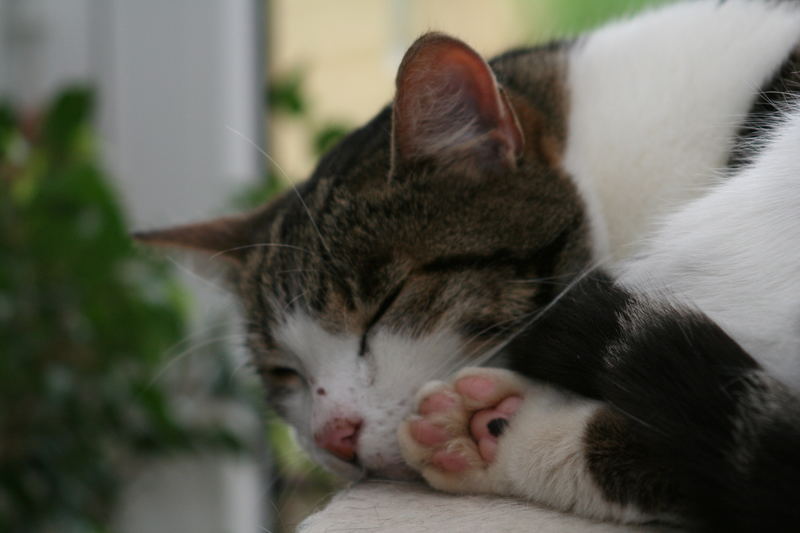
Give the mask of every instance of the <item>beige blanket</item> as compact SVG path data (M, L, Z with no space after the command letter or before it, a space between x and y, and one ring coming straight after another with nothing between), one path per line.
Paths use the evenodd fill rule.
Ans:
M348 532L367 533L438 533L455 532L478 533L621 533L644 532L648 533L673 532L677 531L663 526L627 526L596 522L518 501L477 496L457 496L440 493L418 484L370 481L358 484L338 494L327 507L307 518L298 528L299 533L344 533Z

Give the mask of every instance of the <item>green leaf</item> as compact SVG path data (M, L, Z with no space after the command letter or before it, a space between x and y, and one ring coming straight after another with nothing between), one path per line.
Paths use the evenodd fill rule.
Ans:
M314 133L312 144L313 151L316 156L320 156L329 150L342 138L349 132L351 128L341 123L331 123L324 126Z
M72 87L63 91L54 101L46 115L42 132L43 142L49 149L57 153L68 150L78 139L81 129L89 122L94 104L93 92L84 87Z
M305 97L302 91L303 75L300 70L296 70L286 75L274 79L267 89L267 103L271 111L282 112L292 116L300 116L306 113L308 109Z

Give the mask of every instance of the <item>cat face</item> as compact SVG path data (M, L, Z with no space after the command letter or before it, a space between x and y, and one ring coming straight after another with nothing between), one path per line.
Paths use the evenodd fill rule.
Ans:
M232 263L231 278L242 304L253 361L263 378L271 405L295 427L301 441L321 463L346 476L370 475L396 478L408 475L394 435L399 422L410 413L415 392L426 381L446 376L463 366L484 363L497 354L498 348L541 310L589 259L588 233L581 201L571 181L560 171L558 127L545 120L517 90L500 88L487 64L462 42L439 35L427 35L408 51L398 75L398 91L393 105L346 138L323 158L309 180L249 215L140 235L144 240L180 244L222 253Z

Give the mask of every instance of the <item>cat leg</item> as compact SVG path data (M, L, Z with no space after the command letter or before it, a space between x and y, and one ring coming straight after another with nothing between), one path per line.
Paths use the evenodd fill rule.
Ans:
M454 493L493 494L523 498L593 518L627 521L643 521L650 518L632 506L609 499L595 479L589 455L596 443L586 441L587 428L608 423L600 416L607 410L602 405L523 378L507 370L487 368L467 368L458 373L450 383L430 382L417 395L417 414L406 420L397 431L405 460L435 488Z

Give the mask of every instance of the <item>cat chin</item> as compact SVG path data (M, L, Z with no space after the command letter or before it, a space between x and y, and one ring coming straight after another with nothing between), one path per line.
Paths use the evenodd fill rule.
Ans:
M400 464L383 466L375 469L368 469L365 476L372 479L386 480L403 481L422 480L421 476L404 463Z
M365 478L389 480L407 481L421 479L419 474L402 461L395 463L388 463L380 460L377 465L372 461L367 461L367 464L354 464L340 460L334 457L327 455L322 456L315 454L314 460L319 464L332 473L343 478L354 481L358 481Z
M366 477L366 470L362 467L333 458L326 458L324 459L316 458L315 462L322 465L325 469L334 474L348 480L357 481Z

